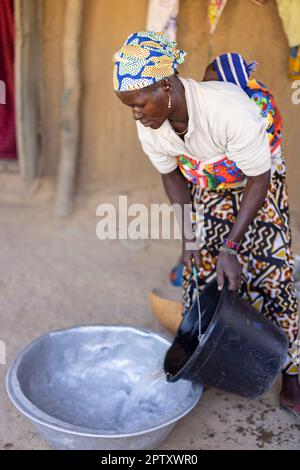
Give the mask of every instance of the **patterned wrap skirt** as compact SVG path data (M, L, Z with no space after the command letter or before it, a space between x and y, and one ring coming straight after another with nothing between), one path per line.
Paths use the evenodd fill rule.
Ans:
M275 169L265 201L243 238L238 259L242 267L242 284L239 294L259 311L277 324L286 334L289 340L289 350L283 370L286 374L293 375L297 374L299 370L299 344L298 335L299 323L297 294L293 279L294 261L291 246L291 234L289 216L288 198L285 175L285 166L280 165L281 172ZM225 238L227 238L234 223L239 210L244 188L227 188L218 190L199 186L189 182L193 209L193 217L196 233L200 226L201 235L199 277L198 287L200 291L216 277L216 266L219 250ZM196 287L192 275L185 269L183 275L183 314L187 311L196 297Z

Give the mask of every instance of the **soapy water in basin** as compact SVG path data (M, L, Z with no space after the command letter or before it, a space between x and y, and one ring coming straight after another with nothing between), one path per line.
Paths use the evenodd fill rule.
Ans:
M31 376L22 377L23 393L40 409L49 415L65 422L113 434L136 432L162 424L179 414L183 408L191 390L191 383L184 381L168 384L163 369L163 362L168 345L163 343L155 344L146 337L123 338L125 340L116 339L108 335L100 340L90 338L88 343L81 341L75 347L70 338L69 345L64 338L64 347L48 344L49 354L45 350L41 355L35 353L38 358L31 365Z

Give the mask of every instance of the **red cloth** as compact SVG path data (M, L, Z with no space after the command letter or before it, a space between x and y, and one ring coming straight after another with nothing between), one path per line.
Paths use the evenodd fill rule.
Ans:
M3 96L1 94L0 105L0 159L16 159L17 152L16 147L15 109L14 86L14 23L13 0L0 0L0 80L5 83L5 92L6 104L1 104Z

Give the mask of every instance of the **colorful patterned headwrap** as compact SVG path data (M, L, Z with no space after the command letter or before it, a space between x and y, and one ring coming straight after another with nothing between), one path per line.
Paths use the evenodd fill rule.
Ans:
M226 53L215 58L213 62L216 71L218 75L220 81L228 82L233 83L239 86L244 89L246 88L252 71L255 71L257 64L256 62L252 62L247 64L244 59L240 54L234 53Z
M114 90L119 92L140 89L151 85L174 74L179 64L183 63L186 52L181 50L176 49L176 42L168 40L166 34L161 32L143 31L130 35L120 50L114 54L113 59L114 63L113 80Z

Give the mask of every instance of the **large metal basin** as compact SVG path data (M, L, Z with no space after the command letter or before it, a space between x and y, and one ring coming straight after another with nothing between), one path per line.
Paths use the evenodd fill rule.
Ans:
M7 389L9 397L18 410L30 419L33 424L52 447L60 449L89 449L108 450L155 449L163 442L178 420L187 414L197 404L202 392L201 386L196 386L186 381L180 381L174 384L162 384L159 393L150 385L156 371L161 368L166 350L170 347L171 341L162 335L141 329L123 326L81 326L73 328L49 333L37 339L20 352L10 366L7 376ZM155 398L160 392L165 402L163 412L155 413ZM131 405L138 403L141 408L136 408L131 414L127 399L131 400ZM142 398L148 394L153 395L149 403L143 404ZM145 388L145 394L136 394L136 390ZM123 423L118 423L123 413ZM126 405L129 412L126 421ZM169 387L166 395L164 386Z

